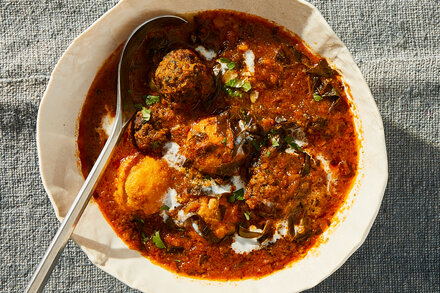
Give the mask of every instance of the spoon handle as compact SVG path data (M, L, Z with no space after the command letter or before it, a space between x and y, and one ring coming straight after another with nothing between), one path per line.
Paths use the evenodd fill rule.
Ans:
M119 115L117 115L113 130L98 158L76 197L61 225L32 277L25 292L29 292L33 293L42 291L48 279L73 231L88 203L99 180L103 173L111 155L123 132L123 129Z

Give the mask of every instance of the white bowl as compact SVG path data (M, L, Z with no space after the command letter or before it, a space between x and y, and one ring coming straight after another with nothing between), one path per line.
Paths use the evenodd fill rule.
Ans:
M123 0L78 37L65 52L54 70L39 109L37 125L37 138L41 177L58 218L63 218L84 181L78 166L77 148L76 141L79 114L89 88L98 70L104 61L128 36L137 25L154 16L165 14L180 14L193 11L223 8L246 12L271 20L297 34L317 53L327 58L340 70L351 92L356 125L361 141L359 172L353 189L346 202L337 215L337 219L323 236L323 243L311 249L305 258L290 265L284 269L262 278L228 282L209 281L179 276L153 264L136 251L129 250L113 231L94 202L89 204L76 229L73 238L94 264L134 288L149 292L179 292L183 289L188 292L265 292L295 292L313 287L335 271L364 241L378 212L387 181L387 159L382 121L371 92L347 49L327 24L317 9L310 4L300 0L293 1L239 0L229 1L177 0Z

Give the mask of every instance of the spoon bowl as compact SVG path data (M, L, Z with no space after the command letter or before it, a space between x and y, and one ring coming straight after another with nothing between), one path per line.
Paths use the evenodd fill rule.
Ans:
M125 43L119 62L118 73L117 101L116 114L113 128L101 152L89 174L77 195L72 205L37 268L31 279L25 292L41 292L45 285L62 252L87 205L107 165L116 146L129 122L133 117L136 112L134 105L128 92L129 88L129 73L134 54L142 43L148 33L156 29L166 26L175 26L187 23L185 19L176 16L168 15L153 18L143 23L134 30Z
M126 42L122 51L119 63L118 72L117 107L115 121L121 118L121 127L125 127L131 119L136 111L130 95L129 94L129 73L132 61L136 52L141 45L148 33L165 26L178 26L187 23L187 21L181 17L170 15L165 15L153 18L141 24L135 29Z

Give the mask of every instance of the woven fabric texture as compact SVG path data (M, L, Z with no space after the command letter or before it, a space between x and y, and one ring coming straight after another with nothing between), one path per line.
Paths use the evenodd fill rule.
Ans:
M379 214L365 243L339 270L309 292L440 292L440 208L439 204L440 176L440 1L430 0L312 0L313 4L319 9L337 34L347 46L364 75L371 89L384 121L389 163L389 181ZM1 261L1 278L0 291L5 292L18 292L23 290L59 225L39 177L35 131L38 106L55 64L72 40L115 4L116 0L58 0L54 1L2 0L0 4L0 129ZM94 266L74 243L69 242L46 287L46 292L136 292Z

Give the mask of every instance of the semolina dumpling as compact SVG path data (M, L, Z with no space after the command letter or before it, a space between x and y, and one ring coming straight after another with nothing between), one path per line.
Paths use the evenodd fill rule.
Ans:
M115 194L115 200L122 206L129 210L141 210L147 215L157 212L162 205L162 198L170 184L167 174L168 165L164 162L147 156L144 157L140 154L128 157L123 160L118 170L118 175L117 186Z

